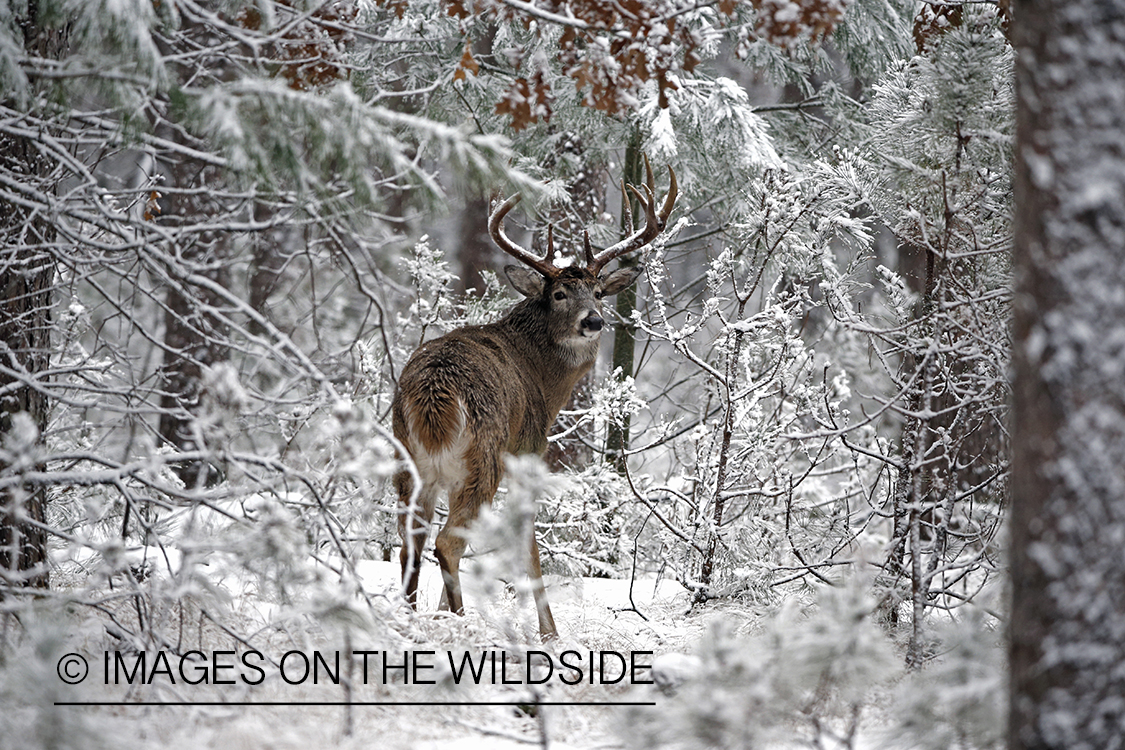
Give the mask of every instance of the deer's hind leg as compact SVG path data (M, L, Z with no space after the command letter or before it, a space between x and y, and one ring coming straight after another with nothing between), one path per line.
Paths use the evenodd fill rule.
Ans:
M468 448L464 455L465 475L463 482L451 491L449 497L449 513L446 521L435 541L435 553L442 571L446 598L450 610L458 614L464 614L459 574L459 567L466 545L465 531L477 517L482 506L491 502L499 485L502 472L501 461L501 452L498 448L490 450L488 446L477 446Z
M465 614L459 576L459 566L466 546L465 531L477 517L483 505L491 503L499 485L502 474L502 450L497 446L494 450L470 450L466 452L466 475L464 483L450 494L449 515L443 528L435 540L435 553L442 571L445 588L445 598L450 610L458 614ZM528 570L537 611L540 633L544 641L558 636L542 579L539 551L533 525L529 542Z
M395 475L394 482L399 496L399 532L402 545L400 556L404 595L411 607L417 607L417 592L422 556L436 506L437 487L430 483L423 483L412 507L411 500L414 482L409 472L403 471Z

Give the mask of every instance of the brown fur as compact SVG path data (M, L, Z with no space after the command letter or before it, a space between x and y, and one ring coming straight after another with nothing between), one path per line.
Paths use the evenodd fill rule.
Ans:
M601 300L631 285L642 270L637 266L600 273L607 263L652 241L663 229L674 204L677 190L674 172L669 168L670 188L662 208L657 213L652 172L646 159L645 194L630 186L645 211L645 226L594 256L587 236L584 249L587 267L555 267L553 235L549 230L546 255L539 259L507 238L501 229L504 216L519 201L517 196L508 199L489 217L490 234L500 247L528 267L508 266L505 270L511 284L526 298L495 323L458 329L419 347L401 374L392 409L393 433L409 453L423 483L416 489L411 473L404 469L394 477L400 503L401 560L405 595L412 607L416 603L421 557L440 491L449 492L449 515L435 542L435 553L442 571L446 601L451 611L463 613L458 567L465 548L464 531L478 515L481 506L491 502L501 480L504 454L541 454L546 450L548 432L579 379L595 364L602 327ZM538 545L533 532L530 539L529 564L541 634L545 639L558 635L542 584Z
M417 463L456 446L462 429L470 435L464 455L450 460L462 459L466 474L458 485L443 487L450 492L450 515L434 546L445 579L446 597L452 610L462 611L458 567L465 544L461 534L451 530L466 528L495 493L501 479L503 454L542 454L547 446L547 432L579 379L593 366L597 352L598 335L577 339L583 320L602 311L594 292L604 292L608 279L597 279L583 269L566 269L559 279L544 282L541 295L521 301L496 323L459 329L419 347L402 372L393 407L393 431ZM424 497L411 523L404 514L400 528L404 541L402 560L407 599L414 604L422 550L432 516L434 488L423 488ZM553 619L544 598L537 596L542 634L549 637L555 634ZM395 478L402 505L408 504L414 487L409 473L403 471ZM532 578L539 579L538 548L533 539L531 553ZM635 272L614 278L612 292L633 281ZM556 301L553 294L562 289L567 300Z

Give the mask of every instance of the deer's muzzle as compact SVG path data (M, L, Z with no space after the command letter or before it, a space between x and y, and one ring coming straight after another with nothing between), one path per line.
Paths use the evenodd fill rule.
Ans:
M598 332L603 328L605 320L595 313L592 313L582 320L581 325L582 331Z

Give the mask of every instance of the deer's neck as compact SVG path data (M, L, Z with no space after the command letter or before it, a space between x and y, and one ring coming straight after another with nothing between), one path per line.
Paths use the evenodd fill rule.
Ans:
M529 370L540 386L552 419L568 400L577 381L591 369L596 359L598 350L598 338L568 338L556 340L547 321L547 312L538 300L527 299L520 302L496 324L512 341L514 349L528 360Z

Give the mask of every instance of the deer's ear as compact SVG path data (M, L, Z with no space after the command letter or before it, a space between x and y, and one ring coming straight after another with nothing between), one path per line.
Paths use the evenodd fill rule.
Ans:
M603 295L608 296L616 294L634 283L644 269L640 264L636 266L626 266L618 269L604 276L600 279Z
M538 272L518 265L507 265L504 270L509 281L516 290L526 297L534 298L542 294L546 279Z

